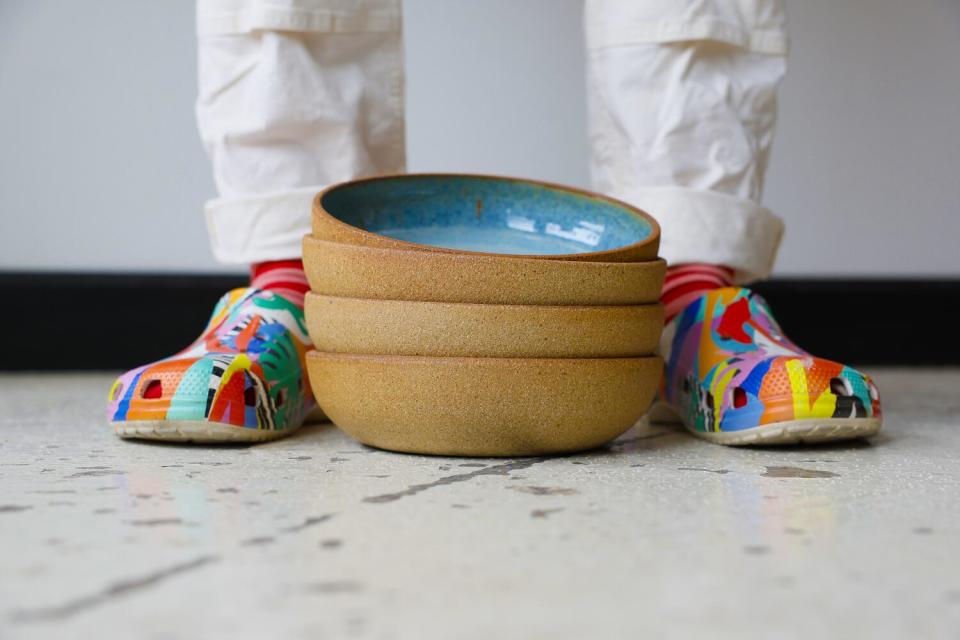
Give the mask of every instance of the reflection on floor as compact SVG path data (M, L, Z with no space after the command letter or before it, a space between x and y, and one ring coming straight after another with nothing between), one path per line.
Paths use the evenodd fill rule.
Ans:
M646 631L658 637L946 637L960 627L960 370L873 370L884 394L887 425L879 437L843 445L770 449L728 449L662 428L637 427L604 450L553 459L455 459L399 455L363 448L329 425L310 426L289 439L256 446L194 447L126 442L114 438L102 420L109 375L0 376L0 637L193 638L298 637L419 638L635 638Z

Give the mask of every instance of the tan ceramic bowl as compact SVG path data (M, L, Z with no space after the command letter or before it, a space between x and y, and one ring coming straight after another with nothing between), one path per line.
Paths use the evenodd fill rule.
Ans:
M663 327L663 305L598 306L495 305L387 300L338 297L307 293L305 307L308 330L317 351L337 353L448 356L559 358L633 357L653 354Z
M615 438L635 424L651 403L661 374L662 360L657 356L638 358L593 359L451 358L334 354L312 351L306 355L310 381L318 403L335 424L360 442L383 449L424 454L475 456L518 456L562 453L595 448Z
M661 231L654 217L624 202L587 191L540 181L494 176L459 174L403 174L360 179L333 185L320 192L313 201L312 234L319 239L375 247L477 255L509 255L514 257L561 260L613 262L649 261L657 257ZM523 220L519 226L508 219Z
M466 302L491 304L574 305L628 305L658 303L667 265L660 259L643 262L608 262L543 260L485 255L403 250L330 242L306 236L303 242L304 265L311 288L315 293L345 297L443 302Z

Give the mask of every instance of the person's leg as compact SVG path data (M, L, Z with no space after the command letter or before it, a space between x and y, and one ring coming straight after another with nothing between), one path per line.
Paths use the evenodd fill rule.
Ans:
M868 435L880 428L877 390L866 376L842 365L809 355L784 338L764 301L748 289L733 286L769 276L783 230L782 222L760 204L764 176L774 131L777 87L785 72L787 41L783 4L777 0L586 0L586 19L592 179L597 190L645 208L662 226L662 254L670 265L662 299L668 315L661 350L667 364L660 398L692 431L714 441L730 444L830 439Z
M201 136L211 161L219 196L204 207L214 255L222 262L251 265L251 286L225 294L200 338L184 351L162 361L134 369L118 378L111 391L107 416L120 436L209 441L262 440L285 434L299 426L313 405L302 362L310 343L303 317L303 296L307 289L301 258L301 239L309 231L312 196L329 184L366 175L405 170L400 0L287 0L282 3L253 0L199 0L197 7L200 90L196 109Z

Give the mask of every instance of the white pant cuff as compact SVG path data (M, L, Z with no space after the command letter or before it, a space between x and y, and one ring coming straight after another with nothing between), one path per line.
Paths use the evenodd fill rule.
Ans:
M772 270L784 228L782 220L754 201L716 192L666 186L662 187L640 187L606 192L649 212L661 225L661 244L660 255L670 264L705 263L726 266L735 270L735 281L740 284L768 277Z
M310 232L312 198L325 187L319 185L257 196L219 198L208 201L205 206L205 213L213 254L219 262L231 264L248 264L273 260L301 258L303 236Z
M197 31L199 36L207 36L248 33L259 30L274 30L300 32L346 33L397 32L401 31L402 19L399 3L395 0L367 1L346 9L271 6L267 4L255 4L221 0L208 5L200 4L197 13Z
M594 21L586 25L587 50L592 51L605 48L640 44L711 40L730 44L755 53L775 55L786 55L789 47L786 31L774 28L749 28L713 18L704 18L695 20L646 20L642 21L624 20Z

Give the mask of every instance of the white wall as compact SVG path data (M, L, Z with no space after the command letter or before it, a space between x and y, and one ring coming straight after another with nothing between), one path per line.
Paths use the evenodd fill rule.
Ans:
M99 0L93 3L58 0L1 0L0 15L0 269L46 269L210 271L220 269L210 258L199 208L214 190L194 126L195 59L191 1L185 0ZM960 275L960 3L955 0L789 0L793 45L789 74L781 95L781 120L768 180L767 204L787 220L788 230L778 266L779 274L869 274ZM586 147L580 0L405 0L408 81L408 153L410 170L464 170L523 175L587 186Z

